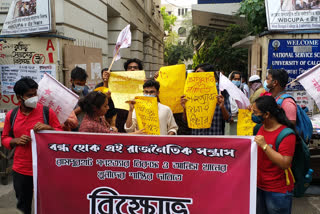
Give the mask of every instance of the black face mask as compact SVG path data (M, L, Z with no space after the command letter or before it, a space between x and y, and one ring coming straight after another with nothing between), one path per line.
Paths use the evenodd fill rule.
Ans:
M263 116L261 115L258 116L254 114L252 114L252 121L258 124L261 124L264 120Z

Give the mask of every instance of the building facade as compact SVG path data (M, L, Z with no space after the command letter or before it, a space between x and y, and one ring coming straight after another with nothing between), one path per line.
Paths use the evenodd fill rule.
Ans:
M164 1L161 6L161 7L165 7L165 11L170 15L173 15L177 17L177 18L173 27L172 25L172 31L176 33L177 33L179 42L184 43L182 42L186 42L187 37L189 33L192 28L192 22L191 3L189 2L181 2L179 5L173 4L168 3L170 2ZM191 67L193 63L193 59L188 59L190 60L185 60L184 63L187 67Z
M161 7L165 7L167 9L165 10L169 15L173 15L177 17L176 21L174 26L172 26L172 31L176 32L179 36L179 41L185 41L186 38L192 26L191 22L190 23L189 25L188 21L190 18L190 22L192 18L191 15L191 5L182 5L166 4L162 4Z
M154 72L158 71L163 64L163 40L164 34L162 17L160 13L160 0L68 0L53 0L53 11L55 26L54 34L74 39L74 45L82 46L92 48L102 48L102 67L108 67L112 61L113 53L117 38L122 29L129 24L131 25L132 39L131 47L126 49L121 49L121 59L117 61L113 64L112 70L123 70L123 63L130 58L138 58L144 62L144 68L148 77L152 76ZM3 0L0 6L0 28L1 28L7 14L8 6L12 0Z
M195 25L205 26L210 27L218 31L222 31L231 24L239 24L244 21L242 17L235 16L237 12L240 7L241 0L198 0L197 4L192 5L192 9L193 23Z

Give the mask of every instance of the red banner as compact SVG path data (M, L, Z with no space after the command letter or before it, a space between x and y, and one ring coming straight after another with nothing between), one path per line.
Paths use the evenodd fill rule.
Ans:
M225 138L221 136L213 137L195 137L177 136L173 137L157 136L145 136L98 134L61 132L44 132L37 134L32 133L32 140L35 192L35 206L38 214L74 213L107 214L137 213L142 214L157 213L161 214L178 213L213 214L211 213L240 214L255 213L256 193L256 145L250 137Z

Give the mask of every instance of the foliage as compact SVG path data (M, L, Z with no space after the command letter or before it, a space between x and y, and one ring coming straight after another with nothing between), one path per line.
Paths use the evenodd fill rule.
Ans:
M163 18L164 24L164 30L168 32L171 32L171 27L174 26L175 20L176 22L177 17L172 14L170 16L165 10L166 8L165 7L161 7L161 11L160 12Z
M173 45L177 45L178 43L179 35L175 32L171 31L165 39L164 44L165 42L165 46Z
M191 59L192 59L193 55L193 51L191 47L185 43L180 42L179 41L177 45L169 44L168 45L165 49L165 53L164 60L168 65L172 65L184 63L184 60Z
M197 51L205 44L207 44L211 42L214 38L216 32L211 28L202 26L193 26L187 38L187 43Z
M267 26L265 4L264 0L245 0L240 3L240 6L241 4L239 11L238 10L239 15L245 15L246 18L248 23L249 29L251 31L255 34L258 34L264 31Z
M161 13L163 17L164 21L164 27L165 31L168 31L168 34L164 42L164 60L165 64L169 65L173 65L182 63L186 60L188 59L192 59L193 55L193 49L188 45L184 43L179 42L179 35L171 29L172 25L174 25L175 20L176 21L177 17L173 15L169 15L166 11L165 13L165 7L161 7Z
M202 43L197 52L193 57L193 67L195 67L199 64L204 63L209 63L214 64L217 70L223 71L227 74L234 70L238 70L245 73L247 72L247 64L248 50L243 48L232 48L232 44L242 39L246 34L246 28L242 26L236 25L230 25L225 31L221 32L214 32L208 33L211 35L206 37L204 33L199 30L203 27L199 27L198 31L200 32L200 35L193 35L193 38L200 38ZM204 28L205 32L209 29Z

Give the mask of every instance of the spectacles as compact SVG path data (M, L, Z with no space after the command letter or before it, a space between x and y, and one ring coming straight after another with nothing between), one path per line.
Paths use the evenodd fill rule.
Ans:
M136 70L140 68L137 66L128 66L127 68L128 70L132 69L136 69Z

